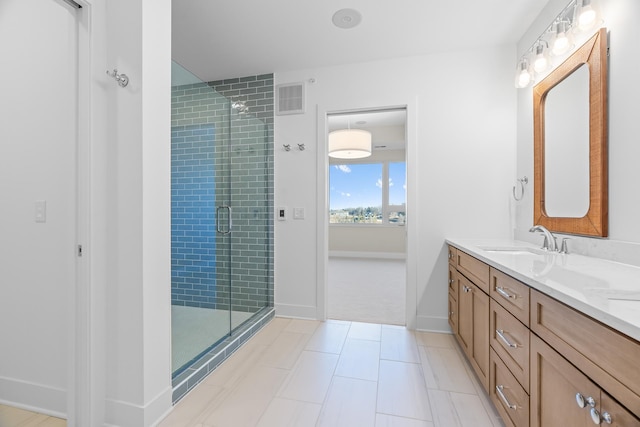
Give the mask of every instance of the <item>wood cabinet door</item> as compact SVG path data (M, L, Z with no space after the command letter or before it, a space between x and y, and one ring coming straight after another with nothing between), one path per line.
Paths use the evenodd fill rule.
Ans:
M576 396L579 392L585 400L591 397L598 403L600 395L600 389L583 374L539 338L532 334L531 339L531 362L530 407L531 427L547 427L552 426L575 427L584 427L593 425L588 404L583 408L578 406Z
M458 333L458 308L457 301L450 293L448 296L448 321L453 333L457 335Z
M473 284L473 287L471 292L472 296L473 324L473 338L470 357L473 365L485 389L489 390L489 365L490 319L489 313L490 311L490 297Z
M454 266L450 265L449 266L448 288L449 293L452 294L455 299L457 299L458 291L458 286L456 278L457 276L457 271Z
M602 420L601 425L605 426L620 427L640 427L640 421L629 411L602 390L601 394L600 405L600 413Z
M469 356L472 344L473 334L473 294L471 292L473 285L470 281L460 274L456 275L456 280L458 283L458 332L456 336L462 348L469 358Z

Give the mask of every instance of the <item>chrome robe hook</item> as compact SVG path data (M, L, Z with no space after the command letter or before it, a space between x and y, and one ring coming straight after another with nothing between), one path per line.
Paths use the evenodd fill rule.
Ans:
M119 74L117 69L115 67L112 73L108 70L107 69L106 74L115 79L121 87L125 87L127 86L129 82L129 78L124 74L125 73Z

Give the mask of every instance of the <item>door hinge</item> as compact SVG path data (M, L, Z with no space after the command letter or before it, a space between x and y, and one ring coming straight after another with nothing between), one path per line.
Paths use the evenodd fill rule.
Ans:
M83 249L82 245L77 245L77 255L78 257L82 257L83 253Z

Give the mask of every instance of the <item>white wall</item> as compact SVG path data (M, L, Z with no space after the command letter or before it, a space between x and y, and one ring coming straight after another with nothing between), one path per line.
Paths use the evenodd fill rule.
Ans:
M404 226L350 225L333 225L329 227L329 253L333 256L356 256L361 255L403 258L406 252L406 229Z
M126 88L121 88L113 81L106 80L109 101L107 117L108 129L105 177L106 194L94 194L98 198L104 197L107 214L104 225L108 231L105 242L106 266L107 278L106 301L96 301L106 305L106 423L114 425L150 425L171 407L170 306L170 88L171 0L108 0L107 5L107 35L106 64L128 75L130 82Z
M637 101L640 97L640 86L636 83L640 60L637 49L637 42L640 38L640 28L637 21L640 16L640 3L635 0L600 0L605 26L609 32L610 55L609 60L609 146L609 239L598 239L573 236L568 248L573 251L636 264L640 264L640 215L640 202L637 185L640 180L640 169L637 165L640 157L640 146L637 142L637 136L640 132L640 123L637 119ZM516 238L539 242L540 238L527 232L533 222L533 167L532 88L518 90L518 145L517 160L518 176L528 175L530 182L524 200L517 205L517 221ZM523 53L566 4L564 0L551 0L520 42L518 52ZM511 67L515 69L515 60Z
M170 68L171 0L83 0L76 27L73 9L61 1L2 2L0 20L2 57L16 66L1 69L2 81L11 83L3 91L0 155L0 193L2 197L2 260L3 284L0 311L0 334L3 344L0 354L0 401L70 418L68 426L150 426L171 409L170 302ZM79 134L78 155L80 213L76 240L75 217L75 133ZM47 199L47 223L35 224L33 201ZM74 51L73 36L79 35L79 66L73 57L50 47L43 39ZM129 87L122 88L104 72L115 67L130 77ZM75 258L75 242L85 245L83 258ZM78 268L78 286L66 279ZM59 34L61 20L73 29ZM79 103L76 109L75 80L79 82ZM78 127L74 121L74 114L80 115Z
M514 174L516 123L516 95L513 86L513 48L501 47L475 52L468 51L316 69L276 73L275 84L306 81L307 111L304 115L275 116L275 206L303 206L308 214L305 221L275 222L275 299L277 314L321 318L322 295L317 288L323 286L324 272L316 267L316 257L327 249L321 233L316 234L316 222L327 220L318 216L318 203L324 203L325 195L318 191L317 176L326 176L326 171L317 170L317 152L326 153L325 141L317 139L319 122L326 112L377 107L408 105L416 110L408 113L408 165L409 185L408 216L409 248L409 281L413 281L417 303L417 328L447 330L446 311L446 276L445 237L509 237L511 228L509 197ZM294 155L278 149L282 144L306 143L308 150Z

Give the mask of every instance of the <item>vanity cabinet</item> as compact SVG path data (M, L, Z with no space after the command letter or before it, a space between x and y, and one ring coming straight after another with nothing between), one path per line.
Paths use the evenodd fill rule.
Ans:
M455 335L485 389L488 390L489 384L489 297L487 293L488 289L489 267L463 252L457 250L455 268L452 273L450 265L450 278L454 276L456 291L449 291L449 298L455 292L457 305L457 314ZM453 324L450 313L449 318L449 324Z
M635 417L640 417L640 343L620 333L536 290L531 290L531 329L539 338L536 342L542 340L566 362L565 366L574 366L579 373L603 389L601 393L593 392L597 410L601 413L608 412L611 416L613 425L640 426L640 421ZM544 373L545 364L541 365L540 358L550 359L548 349L538 343L535 350L532 344L531 368L532 412L549 411L545 408L543 400L533 398L533 390L541 390L549 380ZM573 390L572 396L579 392L586 394L579 390ZM621 425L621 419L626 421Z
M588 426L598 424L622 427L640 427L640 343L578 311L490 266L459 249L450 248L449 269L449 322L458 341L506 425L512 427Z
M640 427L640 422L633 414L618 403L601 388L541 339L533 334L531 344L532 353L531 360L532 391L531 396L531 427L557 426L576 427L583 427L602 424L623 427Z

